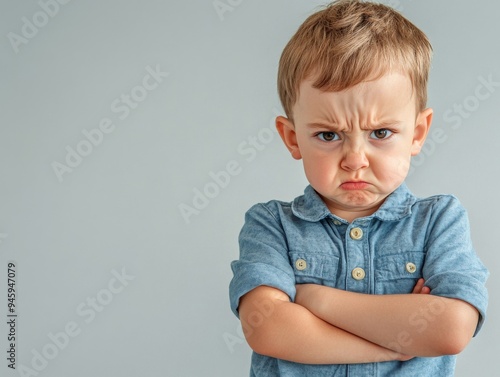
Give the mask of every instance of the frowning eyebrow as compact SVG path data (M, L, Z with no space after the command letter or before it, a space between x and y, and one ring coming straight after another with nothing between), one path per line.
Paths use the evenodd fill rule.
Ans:
M310 129L326 129L334 131L341 131L342 127L339 126L334 124L325 123L321 123L313 122L315 123L310 123L306 124L306 127Z
M343 127L336 124L325 123L319 122L314 122L312 123L306 123L306 127L310 129L316 129L329 130L337 132L347 131L349 127ZM390 121L386 121L374 124L362 125L360 128L363 130L373 130L398 127L396 126L402 122L391 119Z
M391 121L386 121L369 125L362 126L361 128L365 130L372 130L387 129L385 128L391 129L397 127L402 122L394 120L389 120Z

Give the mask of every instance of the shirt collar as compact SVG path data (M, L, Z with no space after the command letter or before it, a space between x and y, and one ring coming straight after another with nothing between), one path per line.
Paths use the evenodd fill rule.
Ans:
M411 214L411 207L417 200L415 196L410 192L405 183L403 183L393 192L388 196L380 208L373 214L365 218L370 218L374 217L384 221L396 221ZM296 198L292 203L292 211L297 217L310 222L316 222L328 217L336 218L345 222L346 221L337 217L331 213L317 192L309 184L306 188L303 195Z

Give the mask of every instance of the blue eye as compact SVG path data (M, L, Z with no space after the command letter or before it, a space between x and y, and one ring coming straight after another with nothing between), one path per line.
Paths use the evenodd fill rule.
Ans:
M317 136L318 138L323 141L328 142L336 140L339 140L339 135L334 132L321 132L317 134Z
M371 131L370 137L374 138L375 139L381 140L389 138L393 133L393 132L387 129L379 129L372 132Z

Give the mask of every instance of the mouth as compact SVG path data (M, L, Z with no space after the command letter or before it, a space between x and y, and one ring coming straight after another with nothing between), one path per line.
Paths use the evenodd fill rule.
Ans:
M347 190L359 190L364 189L369 186L369 183L364 181L356 181L352 180L354 181L349 181L343 182L340 186L342 189Z

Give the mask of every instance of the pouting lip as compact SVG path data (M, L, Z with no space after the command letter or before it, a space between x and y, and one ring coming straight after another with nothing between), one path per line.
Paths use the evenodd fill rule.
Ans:
M342 184L351 183L364 183L368 184L370 183L362 180L347 180L342 182L341 181L341 186Z
M348 190L357 190L366 188L369 184L368 182L360 180L349 180L351 181L346 181L341 183L340 188Z

